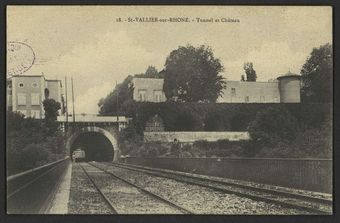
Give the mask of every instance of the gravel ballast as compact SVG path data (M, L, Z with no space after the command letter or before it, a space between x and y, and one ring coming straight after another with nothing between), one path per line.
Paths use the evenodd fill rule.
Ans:
M236 195L218 192L204 187L193 185L162 177L157 177L146 174L107 165L100 163L93 163L93 164L129 181L130 182L135 184L172 202L196 214L246 214L250 215L255 214L261 215L265 214L272 215L286 215L311 214L307 212L289 208L287 208L277 205L254 200Z
M72 164L72 173L70 194L68 206L68 213L71 214L112 214L112 212L98 192L79 165L80 164Z
M94 167L87 164L82 164L84 168L105 196L110 200L118 214L181 214L180 211L156 199L145 194L133 186L129 185L122 181Z

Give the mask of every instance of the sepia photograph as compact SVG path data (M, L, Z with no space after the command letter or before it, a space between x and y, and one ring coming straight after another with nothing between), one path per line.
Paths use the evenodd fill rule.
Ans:
M11 215L31 214L52 215L280 215L333 215L333 10L331 6L296 6L158 5L6 5L6 193L6 214Z

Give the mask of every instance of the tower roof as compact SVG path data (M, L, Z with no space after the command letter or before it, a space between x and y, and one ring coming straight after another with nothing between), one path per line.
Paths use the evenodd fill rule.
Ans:
M301 75L296 74L289 71L285 74L281 75L276 79L279 79L288 77L292 77L301 78Z

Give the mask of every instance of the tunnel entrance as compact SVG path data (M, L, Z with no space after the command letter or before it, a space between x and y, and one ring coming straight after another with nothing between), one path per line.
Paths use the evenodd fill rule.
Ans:
M112 144L108 138L102 134L98 132L86 132L81 134L74 140L74 141L71 147L70 152L70 157L72 157L72 155L73 151L80 148L81 149L85 151L85 159L84 159L86 162L91 161L106 162L110 162L113 160L114 154L114 149Z

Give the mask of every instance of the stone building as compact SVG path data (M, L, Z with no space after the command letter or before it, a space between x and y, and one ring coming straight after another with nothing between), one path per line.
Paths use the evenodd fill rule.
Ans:
M60 80L48 80L42 75L16 75L9 78L8 77L6 85L7 91L7 99L6 110L10 111L19 112L23 114L27 117L31 117L39 119L44 117L44 109L42 103L45 98L45 92L48 92L48 97L62 104L62 84Z
M223 96L218 98L217 101L219 103L276 103L280 102L280 97L279 90L277 82L258 82L236 81L227 81L225 90L223 88Z
M217 99L217 103L300 103L300 75L289 72L280 76L273 81L267 82L258 82L236 81L226 81L226 87L223 91L222 96ZM134 78L133 81L134 86L133 99L139 102L163 102L167 100L163 91L163 79L145 78Z
M163 87L164 79L150 78L133 78L133 88L134 86L133 98L135 101L142 102L163 102L167 100L163 91Z

